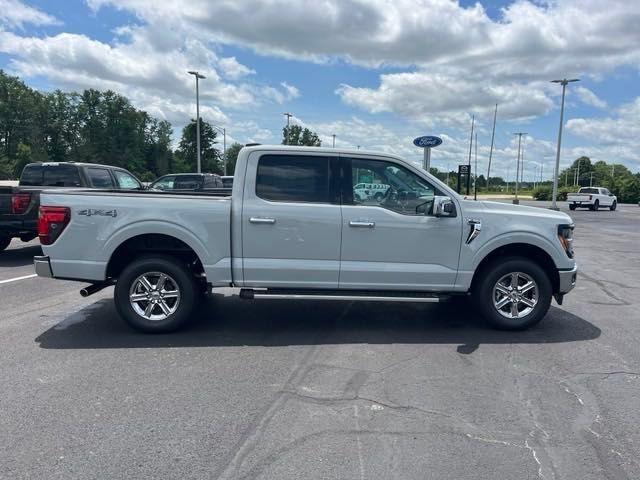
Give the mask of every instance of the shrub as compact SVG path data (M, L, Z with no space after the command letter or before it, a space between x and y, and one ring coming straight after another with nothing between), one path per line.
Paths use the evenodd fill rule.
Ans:
M552 194L552 190L551 188L546 186L542 186L537 188L533 190L532 195L535 200L544 201L546 201L551 200Z

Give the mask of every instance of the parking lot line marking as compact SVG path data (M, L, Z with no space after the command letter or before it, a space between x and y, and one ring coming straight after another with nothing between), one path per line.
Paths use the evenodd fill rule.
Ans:
M32 275L28 275L14 278L10 279L2 280L1 279L0 284L3 284L18 281L20 280L32 278L37 276L37 274L30 274Z

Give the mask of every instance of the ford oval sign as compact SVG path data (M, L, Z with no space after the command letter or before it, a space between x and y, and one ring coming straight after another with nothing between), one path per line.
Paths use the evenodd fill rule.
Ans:
M413 144L418 147L425 148L430 148L438 146L442 143L442 139L438 137L434 136L421 136L413 140Z

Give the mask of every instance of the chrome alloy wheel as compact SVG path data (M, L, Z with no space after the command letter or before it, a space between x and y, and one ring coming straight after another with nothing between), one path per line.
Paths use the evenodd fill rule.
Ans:
M179 287L175 280L170 276L164 273L158 272L148 272L141 275L133 282L129 292L129 298L131 306L138 315L146 319L153 321L159 321L164 320L176 311L179 305L181 296Z
M539 297L538 286L531 276L525 273L519 272L512 272L501 277L496 283L493 289L493 304L498 313L507 318L516 319L520 319L530 314L538 302Z

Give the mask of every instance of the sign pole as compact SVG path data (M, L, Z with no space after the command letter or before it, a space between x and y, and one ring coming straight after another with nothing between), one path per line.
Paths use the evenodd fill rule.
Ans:
M429 172L430 167L431 149L430 147L426 147L422 150L424 150L423 155L423 167L425 171Z

